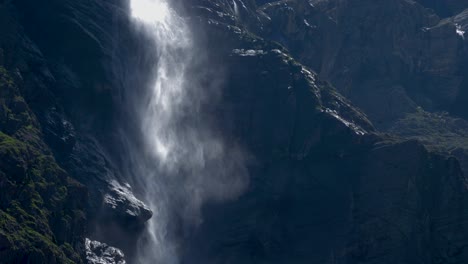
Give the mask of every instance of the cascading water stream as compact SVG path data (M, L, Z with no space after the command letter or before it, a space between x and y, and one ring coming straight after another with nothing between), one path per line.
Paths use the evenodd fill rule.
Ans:
M192 34L185 20L174 11L166 0L130 0L130 10L135 26L151 39L154 45L147 50L156 54L151 85L148 86L148 98L139 98L133 107L138 117L145 150L132 150L137 157L138 163L134 165L139 184L145 192L144 197L154 213L148 225L147 236L139 246L138 263L160 263L167 264L178 263L177 240L169 227L174 220L181 221L185 225L197 225L200 220L200 207L205 200L221 200L234 197L242 191L246 184L247 175L244 163L244 156L241 150L232 143L228 148L222 136L217 134L207 123L207 115L203 105L216 103L216 96L207 93L208 89L199 84L199 79L206 77L192 71L194 63L201 54L196 54Z

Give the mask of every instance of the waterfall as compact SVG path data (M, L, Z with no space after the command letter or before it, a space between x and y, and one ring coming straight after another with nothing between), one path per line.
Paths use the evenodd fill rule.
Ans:
M133 150L140 157L134 166L137 171L137 180L144 191L143 197L155 214L148 224L147 235L140 245L137 263L160 263L167 264L178 263L179 231L177 237L171 227L176 222L182 222L182 228L197 226L201 222L200 207L207 200L221 201L239 195L246 185L247 176L243 151L233 143L226 144L226 139L210 125L210 115L204 106L208 104L215 104L217 96L201 84L200 79L215 79L215 76L205 76L194 67L201 56L196 50L192 33L185 19L178 15L167 0L129 0L131 17L135 27L152 40L152 46L147 49L154 53L155 57L152 81L148 86L148 98L139 98L133 107L138 114L138 118L145 149Z
M233 5L234 13L238 18L239 16L239 12L238 3L237 5L236 0L233 0Z

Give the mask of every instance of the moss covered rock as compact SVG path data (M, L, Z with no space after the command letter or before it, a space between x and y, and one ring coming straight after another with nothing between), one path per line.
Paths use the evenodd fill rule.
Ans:
M34 115L21 95L10 73L4 68L0 66L0 190L0 262L5 263L81 263L80 257L83 247L84 238L80 238L84 233L86 191L83 186L71 179L63 169L59 167L50 151L43 141L40 127Z

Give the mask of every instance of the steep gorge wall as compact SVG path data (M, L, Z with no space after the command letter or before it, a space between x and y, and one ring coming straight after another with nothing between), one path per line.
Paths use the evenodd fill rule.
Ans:
M280 46L251 35L246 26L242 25L242 17L236 17L229 8L223 9L219 3L211 5L201 1L197 8L210 8L204 14L208 46L213 40L228 39L220 45L219 40L213 55L225 63L227 84L224 89L224 103L218 112L234 118L224 118L230 131L245 142L257 161L251 168L251 184L247 193L237 200L226 204L212 204L205 207L205 221L193 235L187 235L187 250L184 254L186 262L205 263L233 262L252 263L307 263L312 260L322 263L405 263L425 262L455 263L467 259L465 247L467 237L465 221L467 191L464 185L465 179L456 159L431 153L419 143L375 134L375 130L365 116L318 76L297 62Z
M152 215L148 208L135 197L115 164L110 145L116 135L112 132L119 113L114 104L120 93L117 78L113 78L112 64L117 24L127 22L125 6L98 1L90 3L65 2L3 1L0 5L1 18L0 33L0 65L2 69L2 101L5 106L2 111L3 153L5 160L1 167L4 174L2 189L2 212L12 215L4 218L2 245L2 263L20 263L28 260L37 263L49 263L84 262L85 236L92 236L96 238L120 239L129 233L137 235L143 224ZM30 183L31 189L19 188ZM121 235L114 238L108 233ZM31 197L21 194L30 192Z
M196 229L185 230L181 227L177 234L183 263L308 263L312 260L323 263L459 263L467 260L467 193L464 176L456 159L433 153L417 142L379 134L364 114L322 79L337 75L336 80L347 80L353 85L348 89L330 79L337 89L347 95L348 90L358 89L359 71L371 64L365 61L343 78L336 69L359 58L373 59L371 52L383 42L364 38L354 26L367 14L378 14L382 10L370 1L355 7L353 14L342 14L343 10L289 6L295 1L282 1L279 5L258 10L254 1L237 1L237 12L232 1L214 0L180 1L183 12L197 36L197 44L209 51L206 55L213 66L222 68L221 102L213 107L219 130L244 144L252 155L249 189L239 199L226 203L212 203L203 207L203 222ZM61 1L43 2L24 1L0 2L0 20L0 65L5 68L2 74L1 95L4 106L0 155L15 161L0 165L0 185L13 192L0 195L2 213L9 214L0 229L0 253L18 261L21 256L31 256L43 263L55 258L57 263L83 261L84 239L100 223L105 223L109 230L95 229L96 237L131 252L143 223L152 215L143 204L134 200L125 179L126 175L113 162L126 157L112 146L114 122L125 114L119 112L123 85L138 90L146 79L118 85L120 71L146 69L137 50L144 49L144 40L136 39L128 26L126 4L107 1ZM440 56L452 59L462 43L452 24L440 24L438 18L404 1L386 1L391 15L412 19L409 24L436 26L428 31L437 40L448 34L449 49ZM19 178L30 184L31 195L16 203ZM395 55L384 48L384 60L377 63L376 71L388 72L387 64ZM364 41L363 50L356 50L351 46L343 47L339 53L333 47L355 41ZM459 78L450 59L443 68L450 73L447 78ZM350 38L335 43L336 36L325 34L327 29L332 34L345 31ZM87 205L83 186L70 179L70 175L86 186L90 194ZM412 35L403 30L406 25L395 30L404 40ZM42 218L40 227L31 224L30 217ZM294 46L302 40L311 40L305 48ZM390 66L391 72L400 77L399 66ZM348 22L348 26L336 24L334 17ZM122 57L117 67L110 69L108 65L115 65L115 57ZM51 186L43 191L42 181ZM437 98L422 91L422 96ZM422 65L431 69L433 62ZM20 164L12 169L8 164ZM28 168L36 172L27 175ZM115 40L122 46L116 49ZM284 47L270 40L280 41Z

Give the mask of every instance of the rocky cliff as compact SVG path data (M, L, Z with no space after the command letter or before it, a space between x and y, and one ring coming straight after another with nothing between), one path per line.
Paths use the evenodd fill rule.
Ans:
M251 155L249 189L236 200L224 203L211 203L203 206L203 223L189 230L176 227L182 263L461 263L468 262L468 193L465 176L468 126L465 31L468 27L464 1L354 0L295 0L275 1L179 0L172 3L189 23L205 60L218 69L220 103L212 106L216 128L228 137L243 144ZM117 263L132 262L138 237L152 213L142 201L121 164L128 158L117 143L121 143L120 124L132 127L131 114L122 112L127 88L139 91L146 79L122 80L121 75L129 69L146 72L146 64L134 59L144 57L145 41L129 27L127 2L100 0L74 1L15 1L0 1L0 249L0 263Z
M247 7L245 12L233 13L227 3L199 1L194 10L202 10L209 41L228 39L222 49L217 41L215 57L221 57L228 74L223 106L219 111L235 117L229 122L234 134L245 141L256 158L256 163L251 170L251 184L247 193L238 200L227 204L212 204L205 207L205 221L194 235L188 235L184 263L367 263L455 263L466 261L466 212L467 193L464 176L457 160L432 153L420 143L378 133L362 112L335 90L329 82L336 83L337 90L349 95L359 92L366 100L357 95L349 96L353 103L367 102L375 104L375 108L391 104L390 100L403 101L405 96L379 97L372 94L375 86L367 86L361 78L381 78L392 71L384 66L380 70L368 61L358 64L362 60L385 60L386 53L358 52L351 40L345 39L341 30L354 34L359 34L353 27L364 26L366 20L382 19L382 15L399 16L397 11L372 2L351 3L342 11L345 16L358 16L343 24L349 29L340 29L330 15L306 1L278 1L259 7L255 14ZM416 12L429 13L425 19L437 18L415 3L392 1L385 2L401 9L406 19L417 20ZM350 69L349 87L339 86L347 79L342 76L333 78L333 61L340 61L335 67L353 66L360 69ZM375 43L360 35L355 38L372 49L385 49L384 39ZM326 67L330 72L317 68L317 74L300 64L300 60L310 67ZM372 118L378 114L364 107ZM374 68L373 72L363 72L365 67ZM337 46L350 52L333 50ZM382 21L388 28L395 25ZM252 36L252 31L258 34L264 38ZM436 60L435 55L429 55L430 60ZM320 26L333 28L320 30ZM322 59L315 56L331 56Z
M89 5L73 2L1 1L0 6L0 31L1 103L2 161L0 166L2 178L1 210L2 214L0 263L85 263L85 236L91 236L98 239L110 233L137 233L152 213L132 192L131 188L113 163L107 147L116 110L113 106L113 97L118 97L118 89L110 90L112 75L111 64L113 41L114 17L127 17L122 11L124 7L98 1Z

